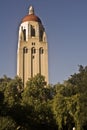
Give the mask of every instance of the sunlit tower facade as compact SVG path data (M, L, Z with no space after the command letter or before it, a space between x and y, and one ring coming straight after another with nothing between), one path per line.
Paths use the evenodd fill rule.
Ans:
M30 6L28 15L27 15L23 18L19 27L18 45L17 54L17 75L22 78L24 84L24 88L26 85L25 85L28 79L29 78L33 77L37 74L39 73L44 76L45 76L45 80L47 83L47 85L49 81L48 80L48 46L46 34L45 30L40 19L40 18L35 15L34 8L31 6Z

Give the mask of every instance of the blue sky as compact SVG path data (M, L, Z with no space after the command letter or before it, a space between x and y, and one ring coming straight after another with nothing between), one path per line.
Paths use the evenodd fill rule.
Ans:
M17 48L18 32L18 28L20 24L21 20L28 12L28 8L31 4L32 5L34 6L36 15L40 18L45 28L47 35L48 39L49 53L49 77L50 83L54 84L58 82L62 82L67 79L73 74L78 71L78 65L81 65L86 66L87 64L87 0L0 0L0 76L1 78L4 74L10 77L14 77L16 74L16 56Z

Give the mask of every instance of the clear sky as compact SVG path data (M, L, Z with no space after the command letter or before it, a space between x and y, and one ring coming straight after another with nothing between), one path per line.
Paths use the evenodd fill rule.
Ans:
M78 65L81 65L86 66L87 64L87 0L0 0L0 76L1 78L4 74L8 76L13 78L16 74L16 58L18 34L18 28L23 17L28 14L28 9L30 5L34 5L33 6L35 10L35 13L41 20L45 28L48 37L49 55L49 77L50 83L54 84L58 82L62 82L67 79L73 74L78 71Z

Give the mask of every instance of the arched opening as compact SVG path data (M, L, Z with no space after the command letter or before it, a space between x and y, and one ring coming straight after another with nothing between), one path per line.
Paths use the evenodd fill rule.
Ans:
M44 53L44 49L42 47L39 49L39 53L42 54Z
M25 84L27 76L26 77L27 67L28 63L27 65L28 56L27 58L28 54L28 49L29 48L25 47L23 49L23 83Z
M23 31L24 41L26 41L26 29L23 29Z
M35 55L36 51L35 47L32 47L31 50L31 77L35 76L34 75L35 69L34 70L35 66Z
M24 55L26 53L28 53L28 48L24 47L23 50Z
M35 37L35 30L34 26L31 25L31 36L34 37Z
M34 54L36 53L36 49L34 47L31 49L31 53Z
M39 48L39 72L41 75L42 65L42 54L44 53L44 49L42 48L43 47Z
M43 30L41 30L40 33L40 39L42 42L43 38Z

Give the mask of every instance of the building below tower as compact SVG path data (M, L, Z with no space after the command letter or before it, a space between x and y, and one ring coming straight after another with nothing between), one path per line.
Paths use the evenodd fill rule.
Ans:
M27 83L28 78L34 77L35 75L39 73L44 76L47 83L47 85L49 81L48 80L48 46L46 34L45 30L39 17L36 16L34 12L34 9L31 5L29 9L29 14L23 18L21 23L19 27L19 33L18 42L17 59L17 75L22 78L24 84L24 88L26 85L26 81Z

